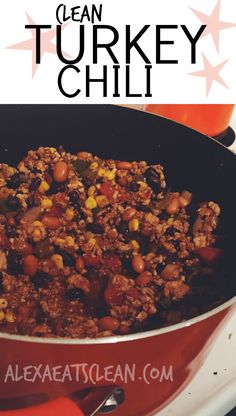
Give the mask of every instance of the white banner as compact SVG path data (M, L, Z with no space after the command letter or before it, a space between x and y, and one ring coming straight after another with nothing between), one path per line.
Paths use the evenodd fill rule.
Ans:
M0 7L1 22L0 37L0 103L164 103L236 103L236 13L235 0L149 0L145 2L140 0L113 0L89 1L81 3L71 0L63 2L52 0L1 0Z

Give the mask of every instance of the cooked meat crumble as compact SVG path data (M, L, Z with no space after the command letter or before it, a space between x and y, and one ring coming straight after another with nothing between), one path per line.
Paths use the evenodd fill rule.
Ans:
M163 167L158 164L149 167L145 161L135 162L104 160L87 152L67 153L61 146L57 149L40 147L37 151L30 151L16 168L0 163L0 331L16 334L50 337L91 338L130 333L159 327L182 321L203 312L225 300L220 288L220 279L224 279L218 267L224 252L220 247L218 226L221 209L216 202L210 201L198 203L189 191L175 192L167 188Z

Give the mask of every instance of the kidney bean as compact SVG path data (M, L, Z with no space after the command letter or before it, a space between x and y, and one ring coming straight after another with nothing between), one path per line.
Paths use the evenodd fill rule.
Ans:
M126 295L134 299L134 300L138 298L139 297L139 293L137 289L134 287L132 287L126 291Z
M178 199L179 205L181 208L185 208L188 204L189 206L189 201L188 201L181 196L179 196Z
M146 271L144 272L143 272L136 278L135 283L140 286L144 286L151 282L152 280L152 273L151 273L147 271Z
M120 327L119 331L121 335L125 335L130 333L130 329L128 325L124 324L123 323Z
M113 285L110 284L105 291L104 296L105 294L105 299L107 304L111 306L121 306L123 302L124 298L124 296L123 292L118 289Z
M114 332L118 330L120 326L120 321L117 319L110 316L108 316L101 318L99 321L99 325L102 330L107 331L105 330L109 330L113 332Z
M43 215L42 221L43 225L48 228L52 230L54 230L58 229L61 225L60 221L57 217L49 216L45 215L44 217Z
M166 208L166 210L169 215L173 215L178 213L180 207L178 198L172 198L170 202L168 204Z
M224 255L224 251L222 249L213 247L204 247L196 250L196 253L200 260L209 265L213 264L220 260L223 256Z
M69 172L69 168L67 163L63 161L60 161L56 163L53 168L53 179L57 182L61 183L66 181L68 177Z
M133 257L132 262L132 266L135 272L139 273L139 274L143 272L145 267L145 264L143 259L141 255L137 255Z
M85 254L84 257L84 261L86 266L91 266L95 267L100 265L99 264L101 263L101 257L99 256L87 254Z
M23 261L23 270L26 275L33 276L37 273L38 265L38 260L35 256L31 255L29 255L25 257Z
M81 159L86 159L84 160L89 159L92 157L92 154L88 152L82 151L84 152L81 152L77 153L77 156Z
M119 185L123 187L125 187L127 184L127 180L125 176L121 177L120 177L117 182L118 182Z
M120 161L122 162L118 162L117 165L117 169L130 170L132 167L132 163L124 161Z
M129 208L123 213L122 218L123 220L127 222L131 220L134 215L136 214L136 210L133 208Z
M78 258L77 256L75 267L77 271L81 273L84 269L85 267L85 263L82 257L80 255Z
M166 280L170 280L179 279L181 271L181 269L180 264L167 264L161 273L161 277Z

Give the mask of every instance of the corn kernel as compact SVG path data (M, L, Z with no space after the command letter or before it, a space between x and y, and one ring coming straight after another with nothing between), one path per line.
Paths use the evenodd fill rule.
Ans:
M7 300L3 298L0 298L0 310L5 309L7 308L8 304Z
M74 210L70 208L69 208L66 210L65 217L67 221L71 221L73 219L74 215Z
M8 323L14 323L15 321L15 317L13 313L12 312L8 312L5 314L5 318Z
M61 270L64 268L63 259L61 255L58 255L56 254L52 256L52 260L58 269Z
M97 207L97 203L95 199L93 197L89 197L85 202L86 208L91 209L93 209Z
M94 238L90 238L88 241L88 248L91 250L95 247L96 243L96 239Z
M98 171L98 176L100 177L104 176L105 172L106 171L102 168L99 168Z
M139 227L139 220L137 219L133 219L129 221L129 223L128 227L130 232L133 232L138 231Z
M43 180L40 185L38 189L40 193L44 193L48 191L50 187L48 183L44 180Z
M55 244L61 246L65 245L66 243L65 239L60 238L56 238L55 240Z
M39 229L35 229L33 232L33 241L36 243L40 241L41 241L42 237L41 231Z
M92 197L95 193L96 191L96 187L95 186L91 186L88 190L88 195Z
M132 247L133 250L138 251L139 251L140 247L140 246L136 240L131 240L130 243Z
M88 167L92 170L96 170L98 167L98 163L96 162L94 162Z
M0 311L0 321L3 321L5 318L5 314L1 309Z
M38 221L34 221L32 225L35 227L43 227L43 226L42 222Z
M75 239L74 241L73 237L69 236L67 236L66 235L65 240L68 246L73 247L75 244Z
M101 208L103 208L107 206L108 204L109 206L109 200L106 196L100 195L102 196L97 196L96 199L97 205Z
M51 153L55 153L56 152L56 148L50 147L50 151Z
M167 221L168 226L169 225L173 225L174 221L174 219L173 218L169 218Z
M41 200L41 207L44 209L48 209L52 208L53 204L52 200L48 199L49 198L45 198Z
M112 169L114 170L109 170L104 172L104 176L109 180L111 181L111 180L115 179L116 173L116 169Z
M141 192L142 191L146 190L148 186L147 183L146 183L142 181L139 181L137 182L140 187Z

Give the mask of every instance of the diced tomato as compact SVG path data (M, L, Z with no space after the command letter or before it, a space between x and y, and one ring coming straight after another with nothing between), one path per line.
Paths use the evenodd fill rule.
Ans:
M109 255L103 259L103 267L106 271L110 271L115 274L117 274L121 273L122 269L122 265L121 261L117 255Z
M118 196L118 201L121 203L126 201L127 200L127 196L126 193L120 193Z
M109 183L105 183L107 182L103 183L102 182L100 189L99 188L99 193L110 198L113 196L114 192L115 191L113 186Z
M54 205L56 206L54 206L48 211L48 215L57 217L61 216L63 211L61 207Z
M105 291L105 299L108 305L113 306L121 306L123 302L124 298L124 295L122 291L121 291L117 288L114 285L110 284Z
M7 237L4 232L4 231L1 230L0 233L0 248L1 248L5 249L9 247L9 241Z
M133 287L134 288L130 288L126 293L126 295L129 295L127 296L134 298L132 299L137 299L139 295L139 293L137 289Z
M86 266L91 266L95 267L99 265L101 262L101 258L102 257L93 255L85 254L83 257L83 259L85 263Z
M213 264L220 260L223 256L224 252L223 250L219 248L209 247L204 247L196 250L196 253L200 260L209 265Z

